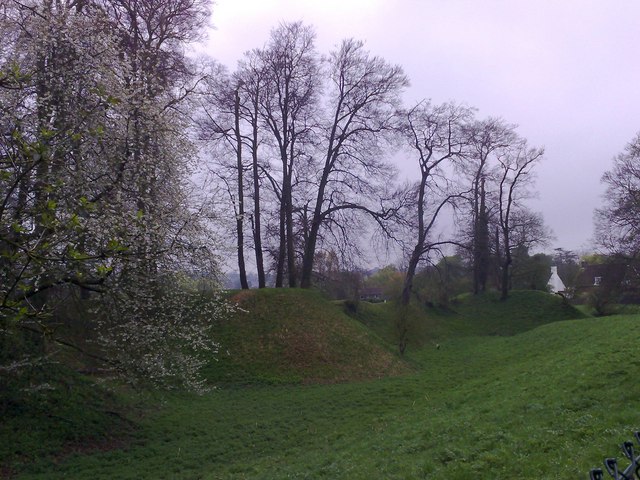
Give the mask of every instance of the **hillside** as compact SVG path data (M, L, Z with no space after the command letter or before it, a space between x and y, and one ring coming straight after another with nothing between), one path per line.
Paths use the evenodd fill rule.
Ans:
M587 478L589 469L601 464L603 457L620 455L618 447L640 424L636 400L640 392L637 380L636 339L640 333L640 315L553 322L513 336L475 336L444 339L440 349L427 348L414 352L424 367L417 373L374 381L300 387L284 386L222 389L200 397L182 394L167 396L164 408L143 420L137 442L122 450L71 457L56 465L43 460L31 466L24 479L88 478L93 480L117 478L158 479L252 479L267 478L396 479L419 478L448 479L566 479Z
M26 382L0 382L0 471L0 478L13 478L13 473L35 462L45 459L60 461L69 456L82 452L86 454L126 446L131 440L136 430L135 419L138 413L133 403L120 394L116 394L105 386L62 365L49 365L31 372Z
M213 384L238 383L328 383L377 378L408 372L408 368L375 334L358 322L344 314L341 308L326 300L316 292L298 289L267 289L261 290L240 291L231 295L230 300L239 306L239 311L228 320L214 327L214 335L220 346L218 358L206 368L205 375Z
M454 299L448 309L412 303L408 314L409 338L409 351L435 344L447 339L471 336L509 336L524 332L545 324L565 320L584 318L586 316L574 307L564 302L560 297L539 291L512 291L507 301L501 301L497 293L492 292L481 295L464 294ZM390 345L395 345L397 336L395 324L396 308L394 302L376 303L360 302L355 309L347 303L343 305L344 312L358 320L375 332Z
M1 431L7 472L24 471L24 478L207 478L211 479L234 478L475 478L573 478L598 464L640 423L632 398L639 394L635 379L634 343L628 340L637 336L640 316L586 318L556 297L538 292L515 292L506 303L491 295L461 297L447 310L413 304L410 311L411 341L407 357L401 360L395 352L395 305L383 304L329 302L316 292L292 289L230 292L229 297L240 309L234 316L214 327L220 345L219 358L208 365L206 377L221 388L199 397L184 392L162 393L162 408L157 408L157 399L146 406L146 415L126 415L136 423L106 424L112 408L94 388L95 397L64 396L78 388L61 390L55 402L30 420L16 413Z
M207 367L205 375L213 384L246 383L256 384L327 383L377 378L409 372L408 366L396 353L396 305L392 302L372 304L367 302L329 302L317 292L299 289L264 289L232 292L229 299L240 308L232 318L214 327L214 335L220 346L218 358ZM548 323L585 317L578 310L562 301L560 297L536 291L514 291L507 301L500 301L496 294L464 295L457 298L448 310L413 304L409 311L409 353L450 338L492 335L513 335Z

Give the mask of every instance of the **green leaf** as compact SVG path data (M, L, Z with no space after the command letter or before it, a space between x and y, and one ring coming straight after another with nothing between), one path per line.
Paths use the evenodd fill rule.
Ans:
M99 264L97 268L97 272L100 276L104 276L111 272L113 269L113 267L102 264Z
M73 247L69 246L67 250L67 253L69 257L75 260L84 260L88 258L88 256L84 253L77 250Z
M76 227L80 227L81 225L80 219L78 215L75 212L71 217L69 221L70 226L75 228Z
M55 131L46 128L42 128L40 133L43 139L47 140L51 138L55 135Z
M111 239L107 244L107 249L112 251L115 252L123 252L128 250L128 246L122 245L119 241L115 239Z
M113 105L117 105L121 103L121 99L118 98L111 95L109 95L106 100L108 104Z

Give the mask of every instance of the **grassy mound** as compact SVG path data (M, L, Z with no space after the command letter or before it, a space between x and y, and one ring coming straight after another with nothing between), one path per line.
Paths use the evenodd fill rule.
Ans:
M94 478L256 479L260 478L403 479L411 478L565 479L586 478L589 469L600 464L603 457L619 454L618 447L640 424L637 351L635 339L640 335L640 315L554 322L514 336L459 337L443 340L440 349L426 348L416 353L425 368L414 374L368 382L299 387L283 386L223 389L201 397L178 395L167 398L165 409L143 420L142 441L128 449L69 458L61 465L34 465L24 479Z
M216 326L214 334L220 345L219 357L205 369L205 377L213 383L326 383L375 378L407 372L407 367L379 339L360 323L345 315L340 308L324 299L318 292L296 289L266 289L236 292L231 298L241 309L230 319Z
M411 370L393 353L397 310L393 304L334 304L312 291L289 289L234 292L230 297L243 310L214 328L221 345L218 361L210 363L205 373L211 382L233 386L199 396L179 392L164 395L163 407L137 420L136 431L121 445L125 420L112 415L108 397L77 376L61 376L80 385L59 389L49 402L5 422L0 428L0 439L6 440L0 456L13 455L12 465L1 474L21 473L20 478L207 478L496 478L578 478L616 451L616 446L640 425L640 416L633 400L638 396L634 339L640 334L640 316L588 319L556 297L538 292L516 292L504 303L494 295L462 296L447 310L413 304L409 310ZM381 378L373 383L348 381Z
M558 296L538 291L512 291L507 301L501 301L497 293L492 292L481 295L466 294L457 297L449 308L431 307L414 303L409 307L407 322L409 330L409 351L438 343L446 339L470 336L509 336L524 332L545 324L563 320L584 318L586 315L564 301ZM345 313L360 321L391 345L395 345L397 337L396 322L397 308L393 302L371 304L367 302L360 302L356 309L350 308L348 303L343 306Z
M501 301L497 293L492 292L481 295L473 295L469 294L458 297L452 308L453 315L448 316L449 320L443 327L442 336L448 336L496 335L507 336L522 333L542 325L564 320L584 318L584 314L558 296L539 291L511 291L507 300Z

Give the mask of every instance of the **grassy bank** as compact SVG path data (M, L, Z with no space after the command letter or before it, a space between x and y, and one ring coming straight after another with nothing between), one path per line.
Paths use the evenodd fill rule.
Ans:
M262 380L280 378L284 363L267 368L269 362L286 362L275 346L255 355L258 361L240 383L222 382L221 388L201 397L183 393L165 394L160 408L142 418L128 443L108 451L80 452L55 459L35 459L19 478L31 479L82 478L181 479L378 478L493 479L587 478L588 469L599 464L603 457L617 454L617 445L640 426L640 416L634 403L640 392L635 376L639 365L635 340L640 332L640 315L561 320L575 312L546 303L551 297L537 298L526 294L509 305L488 298L462 299L456 310L433 312L422 320L441 330L429 337L426 332L421 345L408 351L412 369L401 375L337 383L316 373L310 362L296 370L296 384ZM365 337L367 344L386 354L384 329L392 317L389 304L360 306L361 325L345 317L340 308L317 297L300 297L298 293L268 293L272 298L247 297L235 300L257 313L274 299L280 314L296 311L298 321L313 315L314 322L326 322L321 332L335 332L335 322L344 322L349 330ZM255 324L246 316L225 326L227 346L244 345L232 327L241 325L250 338L271 338L278 323L264 311L265 318ZM240 366L224 361L208 373L217 379ZM308 302L322 313L308 313L302 302ZM339 360L328 364L346 372Z
M33 464L44 461L51 466L77 453L89 454L93 452L122 448L130 442L137 428L134 419L138 416L133 403L126 398L122 391L118 394L106 389L102 385L59 364L49 364L31 369L21 382L8 382L1 393L0 430L0 478L9 478Z
M326 300L317 292L298 289L266 289L235 292L229 299L240 307L236 315L214 327L215 338L220 344L220 353L217 360L209 364L205 371L206 378L214 384L287 384L330 383L386 377L407 372L408 368L384 343L375 333L346 315L341 308Z
M513 291L505 302L500 299L498 293L494 292L476 296L469 294L456 297L447 308L437 307L413 303L408 310L407 324L409 329L409 351L419 350L424 347L433 345L447 339L471 336L509 336L528 331L539 326L568 319L585 318L587 315L565 302L560 297L537 291ZM343 303L344 312L361 322L391 345L395 346L397 337L396 324L397 309L393 302L379 303L360 302L357 306L347 303Z

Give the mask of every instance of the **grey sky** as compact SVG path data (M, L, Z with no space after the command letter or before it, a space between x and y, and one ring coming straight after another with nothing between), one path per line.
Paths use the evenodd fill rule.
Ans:
M500 116L510 123L519 124L518 132L533 145L546 147L545 160L538 170L539 199L531 202L532 208L541 212L558 239L551 246L572 249L586 248L592 233L592 212L600 203L603 190L599 181L602 173L611 166L611 161L640 128L640 1L635 0L305 0L217 0L213 13L214 30L209 35L207 53L232 69L244 51L264 45L272 28L282 21L302 20L316 28L318 50L325 54L344 37L363 39L371 52L403 67L413 83L406 96L407 101L430 97L436 103L453 100L479 108L478 117Z

